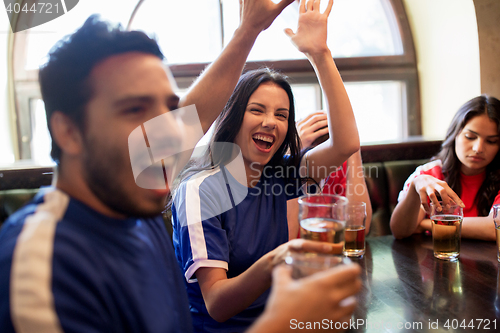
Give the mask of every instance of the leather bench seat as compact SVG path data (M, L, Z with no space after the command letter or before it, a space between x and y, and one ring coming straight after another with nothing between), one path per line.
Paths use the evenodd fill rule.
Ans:
M20 208L35 196L39 189L14 189L8 190L0 191L0 226L5 219L13 213Z
M373 211L370 232L368 237L373 237L387 235L391 235L390 226L390 217L396 205L399 194L402 189L404 184L407 179L415 170L418 166L428 162L428 159L420 159L418 160L410 160L367 163L363 163L366 182L369 193Z

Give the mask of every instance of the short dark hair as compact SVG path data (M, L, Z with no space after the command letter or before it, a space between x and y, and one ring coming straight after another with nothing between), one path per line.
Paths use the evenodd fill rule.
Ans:
M497 124L497 133L500 134L500 102L497 98L486 95L480 95L468 101L463 105L459 109L452 120L442 145L442 150L432 159L440 159L444 165L442 169L446 182L460 197L462 192L460 177L461 163L455 151L455 142L457 137L469 121L474 118L485 114L493 121ZM500 188L500 153L497 153L494 159L486 168L486 177L477 193L475 200L477 207L479 216L487 216L493 203L494 199Z
M89 78L92 69L99 63L111 56L129 52L140 52L155 55L163 61L164 57L156 41L140 31L124 31L120 25L114 27L100 19L98 15L92 15L86 21L76 32L58 42L49 53L49 58L46 64L41 67L39 73L39 81L42 95L45 105L48 127L53 139L50 123L50 119L54 111L59 111L67 115L83 132L85 129L85 108L93 93ZM52 140L52 148L51 155L56 163L60 164L61 148Z

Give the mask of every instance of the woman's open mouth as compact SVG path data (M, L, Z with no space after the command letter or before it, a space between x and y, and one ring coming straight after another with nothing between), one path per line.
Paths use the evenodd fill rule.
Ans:
M269 135L261 133L257 133L252 136L252 138L257 148L261 151L266 153L270 151L274 143L275 139L274 135Z

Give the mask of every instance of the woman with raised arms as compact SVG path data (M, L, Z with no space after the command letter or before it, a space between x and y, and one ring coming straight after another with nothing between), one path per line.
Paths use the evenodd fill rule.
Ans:
M327 100L329 140L301 155L295 120L293 94L285 76L268 69L261 69L248 72L241 77L225 108L215 123L215 130L206 154L192 163L183 173L173 199L172 216L174 232L173 240L177 257L186 279L195 330L210 332L241 332L253 322L264 308L272 278L271 273L273 267L282 261L288 250L330 252L334 248L329 244L298 239L288 242L287 201L300 195L304 178L320 181L333 166L338 166L359 149L359 138L353 113L346 91L327 44L327 21L334 2L330 0L325 11L320 13L320 0L302 1L299 6L299 21L296 34L290 28L285 31L295 46L307 56L314 68ZM338 304L337 319L347 320L356 306L352 296L358 286L347 275L350 267L342 267L334 282L339 286L331 296ZM221 143L234 143L240 148L245 174L243 178L236 176L230 160L233 156L231 149L218 149Z

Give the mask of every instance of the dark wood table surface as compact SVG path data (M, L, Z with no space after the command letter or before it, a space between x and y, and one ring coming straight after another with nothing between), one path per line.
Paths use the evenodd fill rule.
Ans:
M353 317L349 332L500 332L500 279L496 243L462 239L459 260L455 262L443 261L433 257L431 236L415 235L407 239L397 240L390 236L384 236L367 239L366 252L363 258L353 260L362 266L363 289L358 296L358 307Z

